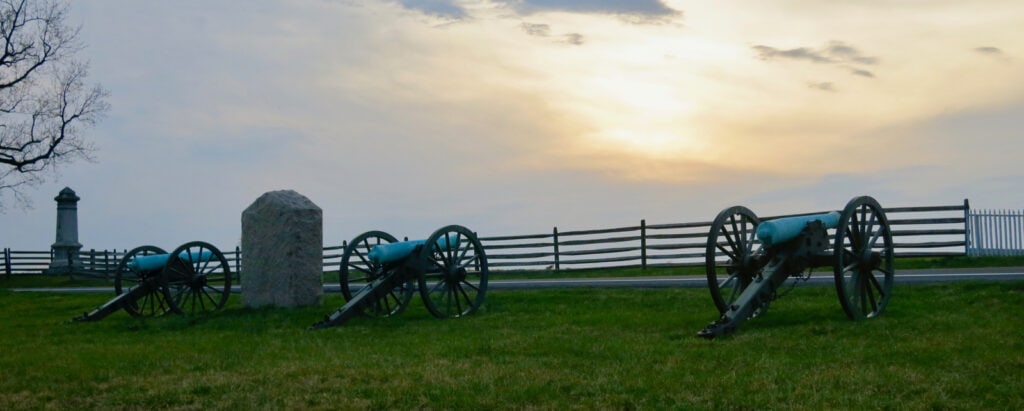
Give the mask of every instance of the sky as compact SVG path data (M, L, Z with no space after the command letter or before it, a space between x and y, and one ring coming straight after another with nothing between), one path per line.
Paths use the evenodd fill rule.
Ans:
M738 3L641 0L415 0L393 1L330 0L176 1L92 0L72 2L70 20L82 24L80 57L90 62L90 79L110 91L111 112L86 135L97 147L95 161L66 164L46 184L30 190L31 208L9 207L0 215L0 248L42 250L54 242L56 213L53 197L66 186L79 194L79 239L85 249L130 248L148 243L170 249L190 240L205 240L227 250L241 243L241 212L266 191L288 189L301 193L323 209L325 245L335 245L373 228L421 239L446 224L463 224L484 236L612 227L711 220L724 207L744 204L761 216L840 209L855 195L873 195L883 206L956 205L969 198L972 207L1024 209L1024 15L1020 0L827 2L807 0Z

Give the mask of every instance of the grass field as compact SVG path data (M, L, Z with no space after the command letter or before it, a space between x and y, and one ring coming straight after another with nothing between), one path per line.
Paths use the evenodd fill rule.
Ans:
M832 287L800 287L774 303L766 315L748 322L735 336L712 341L697 338L694 333L716 316L705 289L588 289L491 292L482 313L462 320L434 320L416 301L404 315L388 319L357 319L341 327L311 332L305 328L343 303L339 295L328 295L323 306L297 309L242 309L235 300L222 312L199 318L172 317L135 319L122 312L96 323L68 323L69 319L108 300L109 295L71 295L0 292L0 409L564 409L1024 409L1024 282L897 286L887 313L880 319L857 323L846 320Z

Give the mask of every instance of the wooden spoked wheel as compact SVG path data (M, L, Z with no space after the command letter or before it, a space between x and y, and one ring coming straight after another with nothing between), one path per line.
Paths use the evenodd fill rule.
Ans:
M485 299L489 272L484 249L476 235L467 228L456 225L450 225L434 232L420 249L419 257L424 267L419 277L419 290L425 306L436 318L456 318L471 314L480 308Z
M720 314L725 313L758 273L761 268L755 258L761 247L760 242L755 239L756 228L760 221L752 211L742 206L734 206L721 211L712 223L707 240L705 259L705 265L709 290L714 303Z
M161 284L171 310L177 313L193 315L220 309L225 305L230 295L233 277L227 259L217 248L208 243L196 241L184 244L171 252L166 265L161 272Z
M114 286L116 295L120 295L128 292L135 287L144 286L153 286L153 290L137 300L123 303L123 308L133 316L149 317L163 314L170 310L165 298L165 294L156 289L160 270L146 271L140 270L134 263L135 258L152 255L167 254L164 250L156 246L146 245L128 251L121 259L116 268ZM148 281L148 285L142 284Z
M872 197L863 196L855 198L849 202L843 211L835 235L834 254L835 262L834 271L837 293L841 304L848 317L855 320L876 317L884 311L890 299L894 275L892 234L884 211Z
M375 246L398 242L395 237L385 232L379 231L369 231L356 237L347 244L342 257L339 278L341 291L347 302L376 280L386 275L394 274L393 270L404 269L401 264L386 264L376 263L368 257L370 252ZM386 317L402 313L408 305L414 292L414 284L410 279L389 290L382 290L374 303L363 306L362 313L374 317Z

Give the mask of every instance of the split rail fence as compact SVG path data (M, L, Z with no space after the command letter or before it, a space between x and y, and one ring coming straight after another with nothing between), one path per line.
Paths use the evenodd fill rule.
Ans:
M701 266L703 262L710 221L672 224L649 224L643 219L639 225L607 229L561 231L556 227L547 233L523 235L481 237L492 270L554 270L623 267ZM961 205L885 208L893 232L895 257L978 256L1024 256L1024 211L972 210L965 199ZM4 248L3 253L3 269L5 274L38 274L49 267L52 256L50 251L17 251ZM87 250L78 254L78 263L86 272L108 277L127 250ZM324 247L324 271L338 271L345 243L339 246ZM240 269L242 253L237 247L225 253L236 271ZM767 220L786 216L763 217Z

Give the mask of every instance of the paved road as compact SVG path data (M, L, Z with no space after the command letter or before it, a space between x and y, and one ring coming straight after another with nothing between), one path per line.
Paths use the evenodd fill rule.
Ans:
M490 280L489 290L514 290L585 287L592 288L658 288L681 287L706 287L706 278L702 276L681 276L677 277L590 278L568 279L495 280ZM1024 267L1007 268L910 270L898 271L895 277L896 284L921 283L937 283L959 281L1017 281L1024 280ZM112 293L113 289L109 287L78 287L74 288L16 288L11 290L17 292L105 293ZM831 272L817 272L804 284L815 285L834 285ZM339 286L335 284L328 284L324 286L326 292L339 292ZM233 292L240 292L240 287L234 286Z
M686 276L684 277L654 277L574 279L528 280L496 280L489 282L491 289L531 289L585 287L600 288L617 288L621 287L644 288L688 287L707 287L706 276ZM907 270L896 273L895 280L897 284L918 283L935 283L970 280L985 281L1001 281L1024 280L1024 267L1018 268L953 270ZM804 283L812 285L834 285L834 279L831 272L816 272Z

